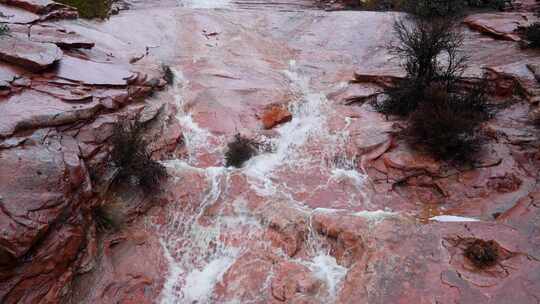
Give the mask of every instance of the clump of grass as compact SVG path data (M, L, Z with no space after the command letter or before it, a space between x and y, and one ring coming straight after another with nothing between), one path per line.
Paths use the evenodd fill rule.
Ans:
M245 162L258 153L258 143L250 139L239 134L236 134L234 140L228 144L227 150L225 156L226 166L230 166L238 168L242 166Z
M497 265L499 261L500 257L499 246L494 240L486 241L479 239L475 239L468 244L464 251L464 256L475 266L480 269L485 269Z
M124 182L134 182L140 186L144 191L152 193L159 190L161 181L167 177L166 169L159 163L152 159L146 148L148 144L143 138L142 134L144 127L140 122L121 121L115 125L111 139L112 143L111 159L118 170L116 180Z

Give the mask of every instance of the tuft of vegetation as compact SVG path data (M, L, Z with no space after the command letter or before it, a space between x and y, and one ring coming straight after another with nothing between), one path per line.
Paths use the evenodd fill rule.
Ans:
M174 79L175 79L174 73L170 67L170 66L169 66L163 63L162 68L164 74L164 78L168 85L172 85L174 83Z
M540 22L536 22L531 25L523 29L523 35L526 40L527 40L528 44L527 46L533 48L540 48Z
M146 192L153 193L160 189L160 184L167 176L166 169L159 163L152 159L146 148L148 144L143 138L142 133L144 128L143 124L137 121L135 122L121 121L115 125L111 139L113 147L111 154L111 158L118 170L116 180L123 181L136 182Z
M10 30L9 26L6 24L0 24L0 36L4 36L9 34Z
M116 219L115 219L113 214L102 205L100 205L92 209L92 217L96 225L97 230L101 232L109 231L114 230L119 230L120 225Z
M500 258L499 247L497 243L494 240L486 241L479 239L475 239L468 244L464 251L465 257L475 266L480 269L488 268L494 266L498 264Z
M230 166L238 168L242 166L245 162L258 153L259 144L250 139L243 136L239 134L236 134L234 140L228 144L228 147L225 156L226 166Z

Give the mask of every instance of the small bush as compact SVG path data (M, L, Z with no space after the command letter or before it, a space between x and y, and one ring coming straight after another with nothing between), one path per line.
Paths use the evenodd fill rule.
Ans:
M420 145L440 159L465 161L471 159L478 150L481 142L477 134L480 124L489 117L485 90L482 86L478 86L468 93L449 92L448 88L443 85L433 85L424 92L425 101L421 103L414 113L409 117L409 124L405 132L406 136L416 145Z
M175 79L174 73L170 67L170 66L164 64L163 63L162 68L164 75L164 80L168 83L166 84L171 85L174 83L174 79Z
M166 169L160 164L152 159L146 148L149 144L142 138L143 124L136 122L134 123L122 121L116 125L111 139L113 147L111 154L111 158L113 162L118 169L116 179L120 181L134 181L147 192L154 192L159 189L160 182L167 177Z
M540 22L536 22L529 26L524 28L524 37L528 42L528 47L536 48L540 48Z
M8 35L10 31L10 28L5 24L1 24L0 27L0 36Z
M259 145L254 141L239 134L236 134L234 140L228 144L228 148L225 155L226 166L232 166L237 168L241 167L244 163L252 157L257 154Z
M405 79L398 81L395 86L385 89L387 99L375 104L375 108L384 114L399 115L407 115L416 109L419 103L425 99L423 95L426 89L434 82L445 83L449 86L460 78L465 67L465 57L460 55L459 48L462 43L462 36L455 30L453 20L445 18L433 19L418 19L410 20L405 17L394 22L394 30L397 40L387 46L390 53L401 60L406 73ZM446 60L441 60L441 55L445 55Z

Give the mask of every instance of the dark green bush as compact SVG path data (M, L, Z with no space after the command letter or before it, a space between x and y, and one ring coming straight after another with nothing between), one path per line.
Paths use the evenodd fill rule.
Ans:
M528 42L528 47L539 48L540 48L540 22L536 22L529 26L524 28L524 37Z
M146 148L148 144L143 138L142 134L144 127L142 123L136 122L121 121L116 125L111 138L113 148L111 152L111 158L118 170L116 178L119 181L135 181L146 192L154 192L159 190L161 181L167 177L166 169L160 164L152 159Z
M108 17L110 12L111 5L113 1L109 0L56 0L58 2L69 5L75 7L78 11L80 16L84 18L99 18L103 19Z
M243 136L239 134L236 134L234 140L228 144L228 148L225 155L226 166L231 166L239 168L248 160L252 157L257 154L259 144L250 139Z

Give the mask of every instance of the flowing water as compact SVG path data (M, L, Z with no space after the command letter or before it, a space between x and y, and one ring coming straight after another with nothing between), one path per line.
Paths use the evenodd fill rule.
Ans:
M308 75L302 75L291 60L289 69L282 72L289 78L291 89L298 98L289 106L294 118L289 122L278 128L279 136L268 140L274 148L271 152L262 153L248 161L242 169L219 167L197 168L198 157L202 151L224 149L225 140L211 134L197 125L189 113L184 110L182 93L190 86L179 71L175 71L174 91L180 111L177 118L185 131L185 141L188 155L185 159L169 161L165 164L171 169L181 172L192 171L204 175L208 186L205 195L195 209L190 212L182 211L171 213L169 221L161 230L163 234L162 243L170 268L162 295L161 303L210 303L213 290L226 271L244 251L243 245L260 236L257 232L261 230L261 224L244 207L246 198L241 196L235 198L233 205L236 210L233 215L219 213L211 218L211 224L206 221L205 212L217 202L221 197L226 195L229 179L232 174L240 174L245 176L251 188L260 196L274 199L283 198L296 203L301 208L304 203L295 201L293 192L298 189L292 189L280 183L279 178L285 172L302 172L302 168L316 168L329 182L333 180L349 184L354 191L350 193L352 201L358 201L358 197L364 198L363 186L365 177L354 168L355 159L340 158L333 162L326 161L327 157L307 157L307 152L314 144L326 147L322 155L331 156L336 155L346 142L347 132L334 134L328 130L327 115L332 111L323 93L311 92ZM320 279L326 287L326 296L329 301L336 296L337 288L347 272L347 268L338 265L329 248L322 243L313 231L307 242L310 249L310 258L296 260L310 269L316 278ZM238 233L242 241L236 246L223 242L223 231ZM222 143L212 147L208 142ZM244 231L254 231L253 235L245 234Z
M310 198L304 196L305 192L328 191L338 186L343 188L342 194L347 197L345 205L339 206L348 209L362 210L370 202L364 191L365 177L357 168L357 160L346 152L349 135L347 128L349 121L345 121L345 128L337 131L330 128L329 117L335 114L324 93L312 89L309 71L300 66L291 58L285 58L288 68L279 72L287 79L290 95L295 97L288 107L294 119L276 128L276 136L261 138L271 148L250 159L243 167L238 169L219 166L204 166L202 160L205 155L225 152L227 139L224 135L213 134L196 123L184 98L191 84L184 76L181 67L174 67L175 81L172 88L179 111L176 117L184 133L187 154L184 158L164 162L169 170L181 176L192 175L202 176L205 180L204 193L199 200L188 202L181 199L170 209L167 223L160 224L158 228L162 235L161 242L169 268L160 301L164 304L173 303L217 303L215 292L229 269L254 247L266 248L271 246L270 241L264 240L263 233L268 224L253 214L248 207L250 196L245 193L236 193L232 181L241 178L246 182L250 193L270 204L275 201L287 201L290 206L306 212L309 218L322 210L310 206ZM338 263L322 237L308 225L308 237L305 242L306 254L292 258L279 251L281 258L305 266L324 286L317 298L330 303L336 299L339 287L349 270ZM180 6L196 8L231 8L235 3L221 1L181 1ZM239 299L232 299L230 303L247 303ZM310 184L311 179L319 184L314 189ZM283 177L291 177L286 182Z

